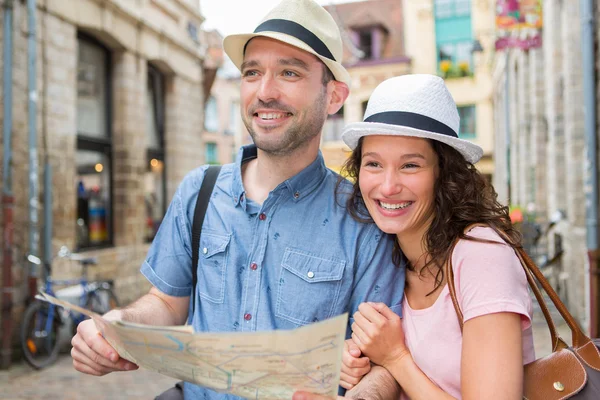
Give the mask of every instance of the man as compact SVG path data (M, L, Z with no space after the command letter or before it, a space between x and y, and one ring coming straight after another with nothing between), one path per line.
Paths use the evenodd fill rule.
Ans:
M252 34L227 36L224 41L224 49L242 73L241 90L242 118L255 144L241 149L236 163L223 166L217 181L206 213L201 237L197 285L190 299L192 284L191 228L197 194L207 167L203 166L189 173L178 188L141 270L153 286L148 294L126 308L109 312L105 317L155 325L180 325L185 323L193 301L192 325L196 331L251 331L294 328L349 311L353 313L362 301L382 301L399 311L404 286L404 271L391 264L392 241L372 224L361 224L352 219L343 206L345 199L334 195L338 176L326 168L319 150L321 130L328 115L336 113L348 96L349 75L341 64L342 44L338 28L331 16L312 0L285 0L272 10ZM135 365L119 358L115 351L102 339L90 321L80 324L72 343L73 366L84 374L101 375L118 370L136 369ZM186 382L184 389L185 398L235 399ZM356 364L368 369L368 359L356 357ZM342 190L350 189L349 185L342 184Z

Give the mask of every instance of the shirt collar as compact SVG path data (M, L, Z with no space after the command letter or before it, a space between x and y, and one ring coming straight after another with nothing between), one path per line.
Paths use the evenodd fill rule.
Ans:
M310 193L322 182L326 175L327 171L321 151L319 151L317 157L313 162L300 172L279 185L276 190L283 186L288 187L290 194L294 201L298 201L305 197Z
M313 191L321 182L325 178L327 171L321 151L319 151L317 158L309 165L299 173L278 185L275 191L281 190L283 188L287 188L294 201L298 201ZM245 192L242 179L241 170L243 164L248 161L257 157L257 149L255 145L248 145L242 147L238 153L236 159L232 185L232 198L236 207L241 202L245 202Z
M241 173L242 165L246 162L257 157L257 149L255 145L248 145L246 146L242 146L238 152L235 163L232 186L232 196L235 206L239 205L244 200L245 194Z

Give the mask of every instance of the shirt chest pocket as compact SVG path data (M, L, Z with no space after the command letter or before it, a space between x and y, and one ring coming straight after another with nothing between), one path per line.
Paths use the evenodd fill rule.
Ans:
M209 301L220 304L224 302L225 283L228 255L228 246L230 241L231 235L227 235L208 233L203 231L200 239L198 275L197 289L201 297Z
M332 317L337 310L346 262L342 260L331 258L324 258L304 252L287 248L284 254L279 282L276 311L277 316L301 325L312 323Z

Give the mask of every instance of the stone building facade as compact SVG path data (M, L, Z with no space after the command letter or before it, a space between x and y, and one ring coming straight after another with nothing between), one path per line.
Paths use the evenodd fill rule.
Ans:
M523 209L527 217L541 225L543 234L538 246L530 251L552 256L562 249L564 253L556 266L559 272L555 279L570 310L585 327L589 321L589 283L586 241L586 198L584 185L586 151L585 147L582 54L580 3L572 1L544 0L543 5L543 20L542 47L525 50L514 48L497 52L494 68L495 136L494 159L497 171L494 182L500 198L506 204ZM557 221L551 230L547 228L551 220Z
M199 31L203 21L198 0L38 0L36 16L37 46L37 157L39 170L38 223L34 230L40 233L39 254L46 244L41 235L44 211L43 194L50 189L52 193L52 249L54 254L62 244L73 250L98 257L99 265L90 270L90 278L114 279L119 300L125 304L146 292L149 286L139 271L152 238L178 185L187 172L205 162L202 144L204 99L206 90L203 76L219 66L209 64L210 55ZM27 295L27 277L32 266L25 262L29 239L28 179L29 173L27 55L28 16L25 3L17 0L13 3L13 114L11 175L15 200L14 221L13 274L14 279L13 314L17 322ZM53 272L56 277L78 276L79 266L56 261ZM52 188L44 188L42 174L46 160L53 169ZM0 71L7 67L0 59ZM7 0L0 0L1 11Z
M369 0L325 6L340 28L344 45L344 58L343 63L351 77L350 94L343 107L338 113L329 117L323 129L321 149L327 165L334 170L339 171L350 151L341 139L341 133L344 126L349 123L361 121L370 95L378 84L391 77L409 73L410 69L410 59L406 57L403 36L404 17L401 2L396 0Z
M203 32L209 47L211 59L216 68L210 71L210 76L205 76L205 85L210 88L205 100L205 114L202 138L202 144L206 162L212 164L224 164L233 162L242 143L242 138L248 135L241 118L240 109L240 74L235 66L224 53L222 46L222 37L217 31Z
M494 47L494 8L493 1L445 0L435 0L417 1L403 0L405 24L404 32L406 53L411 59L411 73L439 74L445 78L446 84L459 108L461 119L460 136L475 143L483 148L484 156L476 165L479 170L491 178L496 170L492 159L494 138L493 125L493 116L492 77L491 70ZM464 63L464 70L460 68ZM445 66L451 69L446 71Z
M345 124L362 120L367 101L375 87L383 81L394 76L412 73L423 73L443 76L458 106L461 117L461 136L478 144L484 149L484 156L476 167L491 178L494 172L492 159L493 145L493 113L491 63L493 50L493 31L494 9L490 2L473 2L469 0L425 0L421 1L373 0L356 2L326 6L342 30L345 47L344 63L352 78L351 90L342 112L330 117L324 129L322 149L329 167L337 170L346 159L348 150L338 136ZM440 67L445 56L457 69L460 61L468 64L464 72L453 75L443 72ZM476 42L482 48L475 54L471 52ZM463 32L462 36L452 37L454 31ZM445 31L441 30L442 25L449 28Z

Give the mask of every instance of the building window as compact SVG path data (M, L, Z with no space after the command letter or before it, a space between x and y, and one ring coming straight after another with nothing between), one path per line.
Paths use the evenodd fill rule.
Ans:
M471 0L435 0L435 26L438 69L441 75L446 78L466 76L472 75L473 68L472 55L473 42L471 12Z
M110 120L110 53L101 45L93 39L79 35L78 40L77 99L77 150L75 155L77 194L76 248L94 247L112 244L112 150Z
M468 106L464 106L458 107L458 109L460 120L459 136L463 139L474 139L476 136L476 108L473 104Z
M205 144L205 151L206 163L211 165L218 164L217 146L216 143L215 143L210 142Z
M325 123L323 130L323 134L322 139L325 143L329 142L340 141L344 125L344 107L342 106L335 114L329 115Z
M211 95L206 102L205 111L205 127L206 131L212 132L216 132L219 128L218 105L216 99Z
M146 95L146 133L148 146L144 189L146 214L145 235L147 241L151 241L156 234L166 210L166 186L164 130L165 126L165 89L164 76L153 66L149 65Z
M456 17L467 16L471 16L471 0L435 0L435 15L436 19L452 18Z
M366 111L368 104L368 100L366 100L361 103L361 107L363 118L363 120L366 113Z
M356 47L360 49L363 54L361 58L363 60L376 60L381 57L384 35L384 31L381 26L374 26L376 27L358 28L352 31L353 41Z
M358 44L359 49L364 53L362 59L369 59L373 58L372 55L372 32L369 30L365 30L363 31L359 31L358 36L359 37Z
M471 51L473 46L472 40L463 40L461 41L451 42L447 42L438 44L438 56L440 61L448 60L459 67L461 62L466 62L470 69L472 61Z
M240 107L238 101L234 101L230 103L229 111L229 115L228 128L223 132L227 135L234 136L239 129Z

